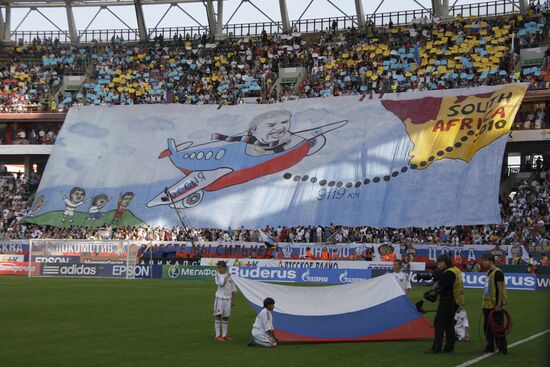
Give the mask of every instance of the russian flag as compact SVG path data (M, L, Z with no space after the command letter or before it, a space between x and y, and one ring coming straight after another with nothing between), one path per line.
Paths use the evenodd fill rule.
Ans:
M260 229L258 230L259 234L259 238L261 242L262 242L267 246L271 248L277 245L276 241L270 236L262 230Z
M232 279L258 313L263 307L263 300L268 297L275 299L275 308L273 312L273 321L277 338L282 342L339 342L404 340L432 338L434 334L433 329L429 322L416 308L402 290L391 273L379 277L360 282L343 285L316 287L303 287L279 285L250 280L234 276Z

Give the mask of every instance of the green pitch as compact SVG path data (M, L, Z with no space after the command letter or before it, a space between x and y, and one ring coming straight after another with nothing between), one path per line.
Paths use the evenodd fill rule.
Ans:
M467 290L467 308L470 320L472 343L458 343L454 354L426 355L422 353L431 346L431 341L282 345L274 349L254 348L246 347L255 315L251 307L242 295L238 293L228 331L234 338L233 342L215 343L212 310L215 287L213 283L196 281L70 279L48 278L0 277L0 365L8 367L23 366L132 366L279 366L427 366L456 366L479 356L482 345L478 337L478 325L481 290ZM511 291L508 309L513 316L514 326L509 339L509 344L548 329L549 292ZM550 332L542 336L510 349L508 356L491 356L473 366L523 366L536 367L549 365ZM419 300L425 288L415 288L410 296L413 301ZM433 304L425 303L425 310L436 308ZM428 319L433 320L433 313L428 313Z

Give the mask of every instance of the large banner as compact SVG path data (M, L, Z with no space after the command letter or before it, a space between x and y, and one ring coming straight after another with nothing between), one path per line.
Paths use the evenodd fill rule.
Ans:
M253 280L257 280L274 282L297 283L320 284L345 284L363 281L370 279L372 275L372 269L346 269L324 268L299 268L291 269L278 267L272 268L249 267L229 266L229 272L231 275ZM162 278L168 279L187 280L210 280L214 281L214 277L217 271L215 266L193 266L171 265L163 265Z
M29 240L4 240L0 242L0 262L20 262L28 260L29 248Z
M300 259L302 260L272 259L251 259L205 258L200 259L200 266L215 266L218 261L225 261L228 266L259 267L309 268L330 269L393 269L393 262L355 261L334 261L312 260ZM424 271L427 264L420 262L414 262L410 264L410 270L415 271Z
M529 261L529 254L524 245L517 244L511 245L453 245L440 244L436 245L415 245L413 250L407 250L414 255L414 260L424 262L435 261L439 255L446 253L450 255L454 260L455 256L460 256L464 262L473 261L479 261L485 253L490 252L495 255L497 263L502 264L510 263L515 258L526 263Z
M533 274L513 273L505 273L505 283L507 289L516 290L537 290L537 276ZM484 288L486 281L486 273L478 273L470 272L472 273L465 272L467 273L463 273L464 287L467 288Z
M458 254L464 262L480 260L484 253L491 252L497 257L497 261L501 264L511 263L515 257L525 263L529 261L529 253L525 246L519 244L498 246L490 245L415 244L412 248L403 249L399 244L347 243L324 244L308 243L280 243L273 248L257 242L202 242L193 244L186 241L158 241L132 240L115 242L111 241L59 240L33 240L36 246L32 261L42 263L58 263L121 264L126 262L125 253L120 254L121 245L126 244L138 252L141 264L160 259L169 260L179 259L181 266L185 260L191 265L194 261L198 265L212 265L221 259L228 261L239 258L242 266L254 266L291 267L295 266L314 267L337 267L340 260L350 260L355 256L366 264L362 257L370 249L373 261L383 267L382 256L393 252L398 259L405 255L412 255L414 260L411 270L424 270L422 263L435 261L440 254L447 253L454 259ZM28 260L29 248L29 240L17 240L15 241L0 241L0 262L19 262ZM324 247L329 251L331 261L326 264L320 260ZM314 264L310 266L305 261L307 247L311 249ZM40 248L40 244L49 243L47 252ZM152 248L151 254L142 254L141 251L147 248ZM276 258L277 263L265 263L266 259ZM534 259L542 257L540 253L534 253ZM291 260L303 260L298 264Z
M107 224L117 226L179 224L176 208L192 226L221 228L245 226L251 228L261 228L268 224L276 226L344 224L398 227L499 223L498 192L502 158L509 131L527 87L521 84L475 88L403 93L360 102L356 96L308 99L272 105L204 106L183 105L89 106L70 109L41 182L28 222L65 227L75 225L93 227Z
M543 289L546 285L544 278L533 274L519 273L505 273L505 282L507 289L514 290L534 290ZM463 272L462 275L465 288L484 288L487 277L486 278L486 273L478 272ZM419 278L419 272L412 272L410 280L413 285L433 285L433 280L423 278ZM379 275L381 273L377 272L372 275L375 276Z
M118 278L161 278L162 274L162 266L158 265L138 265L132 266L112 264L51 264L47 263L41 265L40 274L42 276L69 277L95 277Z
M42 265L38 263L18 262L0 262L0 275L11 275L28 276L29 274L36 275L40 274L40 265Z

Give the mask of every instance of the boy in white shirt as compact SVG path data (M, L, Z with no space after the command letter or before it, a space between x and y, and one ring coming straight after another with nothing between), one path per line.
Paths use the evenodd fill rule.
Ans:
M393 275L398 282L403 291L406 293L412 288L411 285L410 278L409 274L402 271L401 270L403 265L402 260L395 260L393 263L393 267L394 271Z
M217 265L217 273L215 277L215 282L218 287L215 296L216 296L214 305L215 331L216 335L215 340L219 342L228 341L233 339L227 335L228 327L228 320L230 316L233 303L233 295L236 291L235 283L232 281L231 276L228 272L226 261L219 261Z
M252 338L247 346L253 346L258 345L266 347L275 347L277 344L277 339L275 336L273 329L273 325L272 312L274 308L275 302L272 298L268 297L263 302L264 307L260 313L257 316L253 325L252 334Z

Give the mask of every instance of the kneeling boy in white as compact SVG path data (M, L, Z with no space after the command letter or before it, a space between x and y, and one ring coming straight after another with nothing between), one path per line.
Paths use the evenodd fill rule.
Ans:
M469 322L466 310L460 307L455 314L455 330L456 338L460 341L464 341L469 342L471 339L469 333Z
M264 307L260 313L257 316L253 325L252 334L252 338L248 345L250 346L259 345L266 347L275 347L277 344L277 339L275 336L273 329L273 325L272 312L274 308L275 302L272 298L268 297L263 302Z
M232 340L232 338L227 335L228 327L228 320L230 316L233 303L233 293L236 292L236 287L231 278L231 276L228 272L226 261L219 261L217 265L217 273L215 277L215 282L218 287L215 296L216 296L214 306L215 328L216 335L215 340L220 342Z

